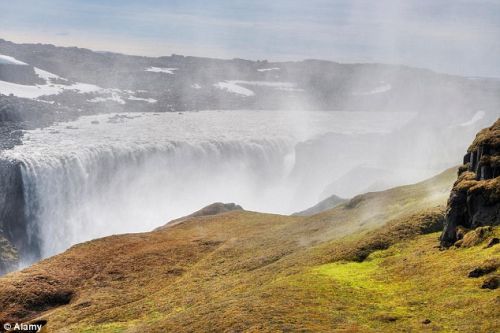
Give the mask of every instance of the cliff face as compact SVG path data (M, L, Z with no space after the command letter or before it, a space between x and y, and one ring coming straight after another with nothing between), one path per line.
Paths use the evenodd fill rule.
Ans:
M0 229L0 275L7 273L16 269L19 263L19 259L17 251L8 240L3 237Z
M500 118L490 127L480 131L464 157L464 164L460 167L458 177L451 192L448 202L445 225L441 240L442 246L450 246L462 237L462 229L474 229L481 226L494 225L500 225Z
M19 163L0 159L0 240L2 237L23 257L33 259L39 258L39 240L36 236L36 229L31 229L31 235L25 218L24 205L23 182L22 178L21 167ZM0 267L2 259L0 254Z

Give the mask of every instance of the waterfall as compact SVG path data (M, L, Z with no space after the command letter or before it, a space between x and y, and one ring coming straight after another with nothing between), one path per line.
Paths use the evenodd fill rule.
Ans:
M248 208L264 208L262 200L270 192L276 193L286 178L287 160L294 147L281 139L243 142L228 141L224 142L205 142L194 144L175 142L160 146L104 147L81 150L67 155L40 159L25 157L21 160L22 175L28 238L40 240L41 257L45 257L61 252L73 244L110 234L147 231L164 224L170 219L189 213L215 201L245 202Z
M15 165L19 176L10 178L17 179L7 192L15 194L14 215L0 207L0 228L5 224L24 240L19 245L26 263L56 254L77 243L112 234L149 231L166 223L170 220L188 214L216 201L236 202L246 209L288 214L316 203L321 187L307 194L300 182L306 178L313 183L328 176L332 170L321 168L326 160L336 157L328 149L319 153L320 161L301 155L301 161L296 161L296 145L329 131L353 133L386 132L408 121L413 116L404 114L397 118L392 114L356 114L337 112L320 112L296 113L245 111L206 111L202 112L154 114L98 115L80 118L73 122L56 124L48 128L25 131L22 144L0 153L0 159ZM5 216L16 216L16 220L8 221ZM297 164L303 167L297 176ZM4 199L13 204L13 199Z

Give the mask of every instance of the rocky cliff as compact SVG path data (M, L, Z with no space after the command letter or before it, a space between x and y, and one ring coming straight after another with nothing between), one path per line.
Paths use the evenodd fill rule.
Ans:
M0 274L4 271L8 271L11 265L7 263L2 255L4 249L7 249L2 244L2 239L5 241L4 245L8 243L10 248L23 257L35 260L39 258L39 249L38 247L39 241L36 235L36 226L28 226L25 217L25 212L23 188L23 182L21 168L19 163L0 158ZM8 258L12 257L9 254Z
M500 118L490 127L480 131L464 157L464 164L460 167L457 180L454 185L448 201L445 225L441 240L442 246L450 246L463 237L464 231L483 226L500 225Z
M18 267L19 259L17 251L8 240L3 237L0 229L0 275L1 275L14 270Z

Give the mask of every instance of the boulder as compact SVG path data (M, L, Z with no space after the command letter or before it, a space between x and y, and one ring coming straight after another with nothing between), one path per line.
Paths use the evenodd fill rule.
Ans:
M484 289L490 289L492 290L497 289L500 283L500 277L498 276L493 276L484 280L482 285L481 288Z

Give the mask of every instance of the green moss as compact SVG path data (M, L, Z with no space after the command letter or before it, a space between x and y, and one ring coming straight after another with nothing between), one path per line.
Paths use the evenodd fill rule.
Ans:
M126 328L128 327L123 324L119 323L106 323L108 324L104 324L90 327L82 328L79 331L82 333L118 333L125 332Z
M294 288L306 290L321 299L322 309L327 303L333 307L341 305L342 313L347 321L361 326L368 330L382 331L386 332L399 331L403 328L413 331L427 330L476 332L487 331L496 331L500 326L495 317L496 295L494 291L480 289L482 279L467 278L468 272L486 261L499 258L499 248L485 248L483 244L465 249L456 249L441 251L431 245L436 244L438 233L428 235L420 236L412 241L395 245L386 250L373 252L364 262L349 262L341 261L314 267L307 271L289 278L288 283ZM498 227L493 231L496 237L500 236L500 231ZM425 319L432 321L423 325Z
M341 262L320 266L312 272L333 279L337 282L355 289L362 289L366 291L375 291L380 290L380 284L369 278L374 273L377 271L381 259L374 260L367 260L361 263L355 262Z

